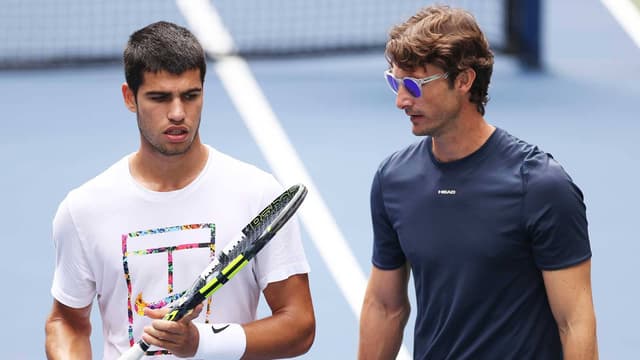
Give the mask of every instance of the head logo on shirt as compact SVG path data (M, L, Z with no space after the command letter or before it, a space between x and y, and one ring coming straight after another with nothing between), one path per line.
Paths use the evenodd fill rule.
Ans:
M439 189L437 192L438 195L454 195L456 194L456 190L454 189Z

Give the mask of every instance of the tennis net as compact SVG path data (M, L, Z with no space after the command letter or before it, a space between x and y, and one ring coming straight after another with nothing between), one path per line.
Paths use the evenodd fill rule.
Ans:
M188 26L174 0L122 0L98 1L74 0L5 0L5 5L0 14L0 69L48 67L121 61L122 51L130 33L137 29L154 21L165 20ZM312 1L293 0L216 0L211 1L232 36L239 54L248 57L306 55L374 50L382 51L390 26L402 21L429 2L422 0L319 0ZM528 37L538 41L536 26L540 19L533 18L530 10L521 10L523 4L540 2L523 0L460 0L445 2L452 6L466 8L474 14L496 51L515 54L521 57L527 50L521 39Z

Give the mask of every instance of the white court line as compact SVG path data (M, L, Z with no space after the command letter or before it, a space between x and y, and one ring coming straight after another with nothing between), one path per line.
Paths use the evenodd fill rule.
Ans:
M608 9L635 43L640 48L640 10L629 0L600 0Z
M203 46L208 53L216 58L215 69L230 97L274 173L284 184L303 183L308 187L309 191L304 204L300 210L300 217L315 246L349 304L358 321L366 287L366 278L314 183L305 168L252 74L245 60L237 56L224 56L234 49L233 40L209 0L176 0L177 4L194 33L202 42ZM412 358L404 343L396 359L407 360Z

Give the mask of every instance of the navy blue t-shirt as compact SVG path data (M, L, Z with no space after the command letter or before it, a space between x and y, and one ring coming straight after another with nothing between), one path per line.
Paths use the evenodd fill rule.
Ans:
M462 159L447 163L437 162L432 153L430 136L392 155L381 164L374 178L371 193L371 207L374 237L372 264L381 269L397 269L409 261L414 278L417 301L417 311L414 338L414 359L562 359L562 352L558 328L551 312L543 282L541 271L568 267L591 258L583 194L560 165L548 154L497 128L484 145L474 153Z

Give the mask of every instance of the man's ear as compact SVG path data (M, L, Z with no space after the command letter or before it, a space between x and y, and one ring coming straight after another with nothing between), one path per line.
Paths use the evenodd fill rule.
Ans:
M137 112L137 104L136 100L135 95L127 83L123 83L122 86L122 93L124 102L126 107L132 112Z
M458 74L456 78L456 86L461 89L464 93L468 93L470 90L476 77L476 72L472 68L468 68Z

